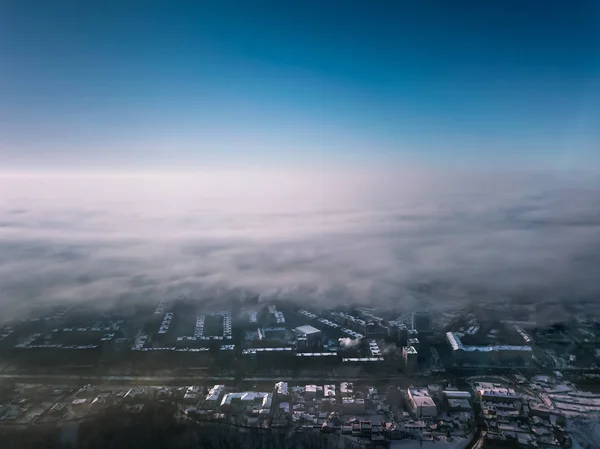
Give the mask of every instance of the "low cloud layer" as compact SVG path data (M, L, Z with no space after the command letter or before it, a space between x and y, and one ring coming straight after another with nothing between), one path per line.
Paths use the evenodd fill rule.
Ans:
M423 170L400 172L365 171L309 172L300 170L283 172L216 172L192 175L104 176L5 176L0 178L0 299L4 312L58 300L110 303L120 296L152 301L176 295L187 288L199 299L214 299L239 286L272 297L314 301L329 304L351 302L412 307L425 303L441 305L469 299L501 300L527 292L552 299L591 298L600 294L600 194L598 178L590 175L527 174L447 174Z

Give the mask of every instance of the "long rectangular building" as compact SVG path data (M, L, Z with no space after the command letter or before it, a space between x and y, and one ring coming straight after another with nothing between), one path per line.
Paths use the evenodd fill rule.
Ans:
M446 335L447 340L452 349L453 353L454 361L459 364L488 365L516 365L520 366L527 365L531 363L533 351L531 346L499 345L484 345L480 346L468 345L464 345L461 340L459 333L447 332Z

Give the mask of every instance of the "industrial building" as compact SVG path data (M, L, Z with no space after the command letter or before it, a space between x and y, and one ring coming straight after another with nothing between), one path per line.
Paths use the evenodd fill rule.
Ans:
M236 392L234 393L228 393L223 396L221 403L221 407L228 406L236 408L241 410L248 414L255 415L268 415L270 411L272 403L272 393L262 392Z
M294 328L294 330L298 336L304 336L306 339L306 345L309 347L321 346L320 345L322 338L322 332L318 329L310 325L305 325Z
M452 349L452 352L455 363L459 364L501 366L526 366L530 364L532 359L532 349L530 346L496 345L471 346L462 344L460 333L447 332L446 335L447 340Z

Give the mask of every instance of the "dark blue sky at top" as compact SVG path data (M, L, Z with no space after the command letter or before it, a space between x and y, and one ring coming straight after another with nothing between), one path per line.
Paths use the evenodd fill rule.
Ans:
M0 6L0 163L3 167L139 166L265 161L336 160L377 161L395 157L425 162L469 164L487 163L588 165L600 152L600 1L455 1L451 2L253 1L228 2L40 1L3 1Z

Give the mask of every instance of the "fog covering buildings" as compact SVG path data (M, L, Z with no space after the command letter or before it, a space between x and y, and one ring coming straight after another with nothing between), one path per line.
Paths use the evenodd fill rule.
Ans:
M406 438L425 438L451 435L464 438L472 428L475 414L482 409L492 438L543 440L561 438L559 426L540 421L552 410L567 414L593 412L597 398L566 390L563 386L546 387L536 400L529 400L512 384L469 380L470 390L454 388L445 381L436 386L434 379L452 378L490 371L499 378L507 376L507 368L517 367L525 374L539 366L539 359L533 359L534 348L541 355L540 340L569 348L572 341L580 342L579 348L589 349L593 357L594 324L581 323L572 335L566 327L547 335L531 323L486 319L484 314L478 317L456 311L441 328L435 321L431 337L407 327L413 314L380 311L299 309L281 304L272 307L252 304L252 313L206 310L188 301L162 303L147 310L148 320L106 316L76 313L77 320L89 320L88 324L72 325L69 313L62 314L61 318L18 323L4 332L6 339L16 338L10 347L19 356L31 355L30 360L39 360L36 351L47 352L52 360L57 352L72 353L75 346L90 357L77 357L77 372L97 372L92 353L107 367L120 356L137 375L152 374L157 368L199 379L223 378L219 385L188 385L168 395L169 400L178 402L189 416L212 420L225 420L261 428L297 426L304 432L337 433L370 442ZM86 388L67 404L53 406L49 416L68 416L71 411L80 415L110 402ZM387 391L369 382L372 377L395 379L410 382L411 387L398 389L404 409L389 419L390 404L383 400ZM132 385L121 396L127 408L137 413L151 390ZM21 407L0 407L7 421L20 419ZM523 424L512 420L513 415L530 418L535 432L522 429ZM363 326L369 336L345 326ZM97 352L77 343L93 344L97 339ZM369 320L377 324L377 331L369 330ZM72 372L67 364L60 372ZM445 368L451 370L451 377L444 375ZM265 379L274 381L265 387Z
M205 309L199 302L179 298L143 308L143 312L127 316L112 312L99 317L97 313L74 308L67 310L51 310L41 318L7 326L0 341L0 348L16 362L28 365L29 369L37 364L56 368L68 366L91 370L99 364L112 369L126 359L130 369L145 372L163 367L185 370L204 369L208 373L233 374L237 372L268 374L277 370L288 371L326 372L336 367L342 372L403 374L442 373L448 368L456 372L487 367L500 371L504 368L531 368L539 364L582 363L595 360L594 342L598 341L593 324L573 326L571 334L543 331L527 320L526 313L521 321L489 319L487 313L446 312L447 322L441 328L442 319L431 320L433 335L422 336L417 330L407 328L419 317L417 313L355 308L312 310L289 307L283 302L262 304L255 302L238 311ZM579 349L560 358L547 353L536 341L561 348L569 346Z
M430 334L433 330L432 318L430 312L424 311L412 312L412 329L416 330L421 334Z

